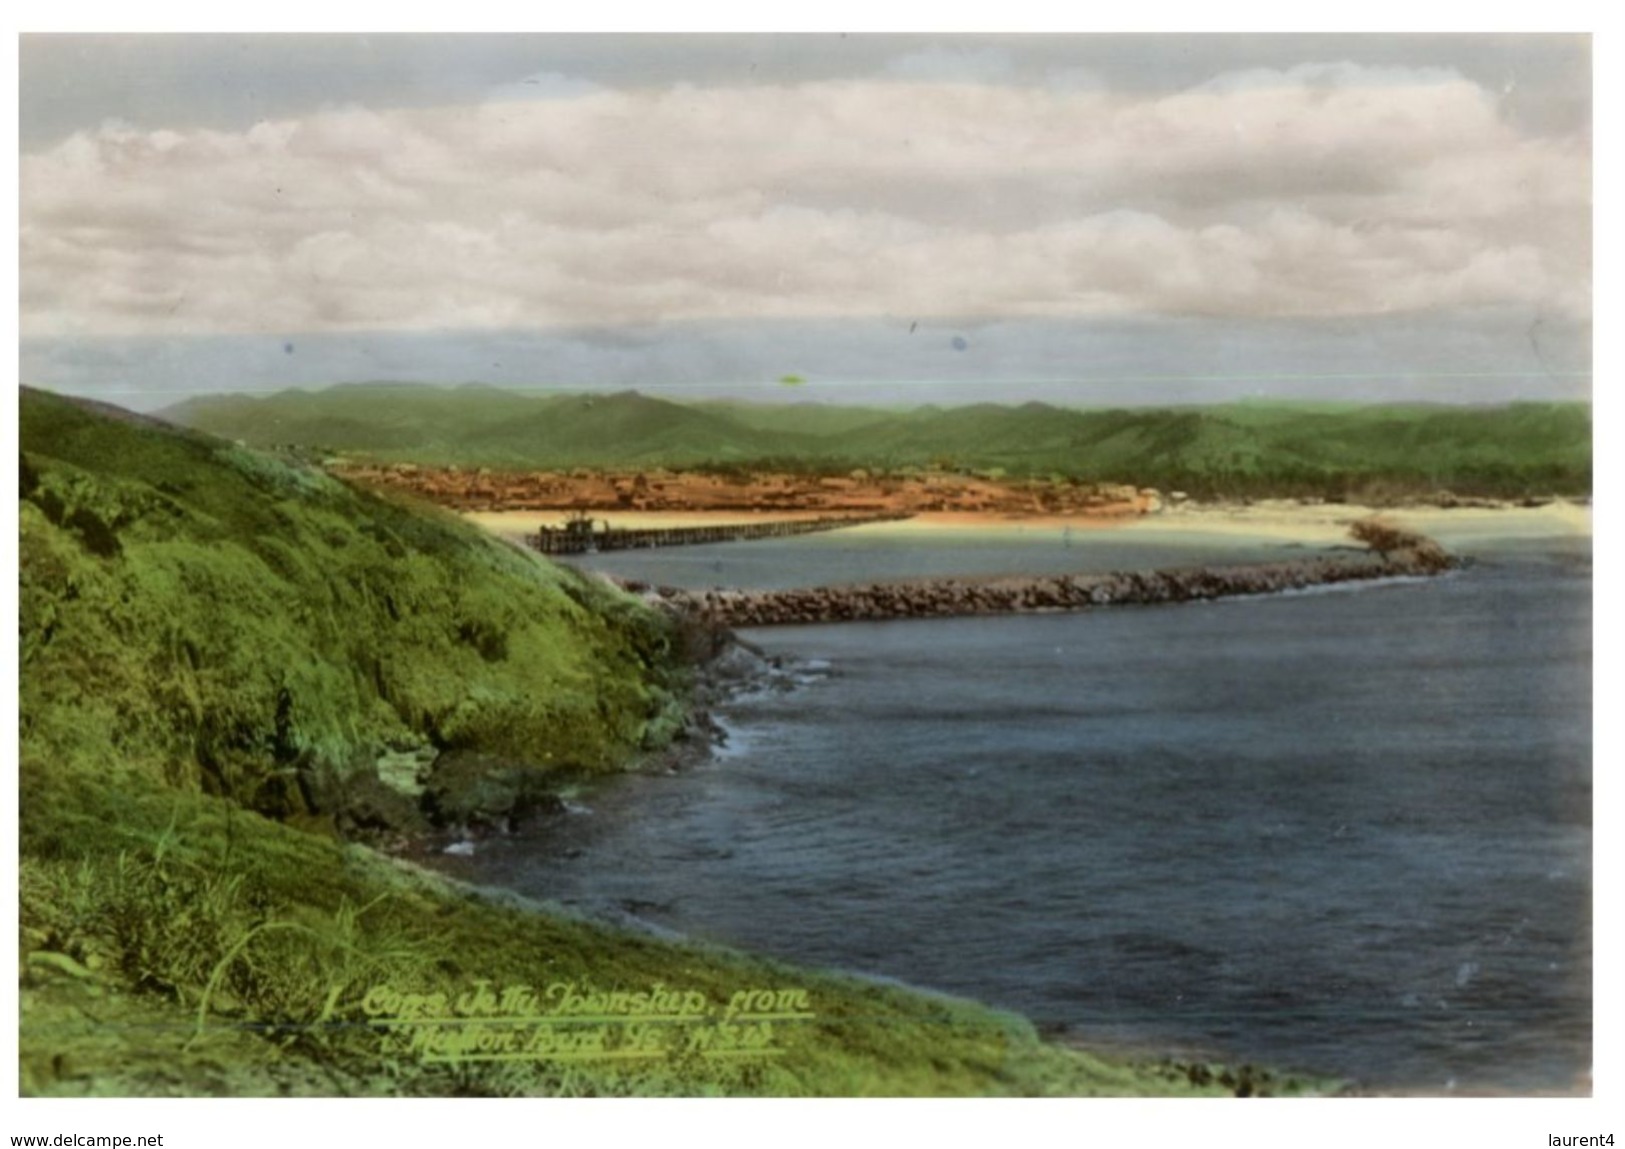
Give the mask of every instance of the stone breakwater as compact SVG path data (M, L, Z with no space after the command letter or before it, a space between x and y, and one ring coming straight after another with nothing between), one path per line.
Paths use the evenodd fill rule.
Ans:
M1374 579L1438 575L1459 565L1459 561L1427 539L1402 550L1329 555L1270 563L988 579L945 579L766 591L744 590L690 591L629 585L674 609L713 626L738 627L1042 612L1118 605L1171 603L1268 593Z

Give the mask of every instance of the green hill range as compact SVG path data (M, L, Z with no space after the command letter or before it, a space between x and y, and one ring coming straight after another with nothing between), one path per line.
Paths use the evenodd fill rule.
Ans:
M191 399L164 412L166 418L255 446L293 445L366 460L516 469L664 467L803 470L1000 469L1015 476L1048 476L1181 490L1201 498L1318 496L1360 501L1438 493L1500 498L1587 494L1591 485L1591 417L1585 403L1525 403L1497 406L1242 403L1211 407L1078 410L1038 403L888 410L803 404L758 405L715 401L681 404L639 394L529 396L486 386L444 387L367 383L254 397L224 396Z
M453 781L544 805L560 787L637 762L680 729L690 673L671 623L625 594L499 543L437 510L354 489L317 470L112 408L24 389L20 401L20 1090L26 1094L1149 1094L1302 1089L1263 1073L1111 1061L1043 1042L1025 1020L968 1003L615 930L498 892L470 890L363 844L410 829L418 818L458 821ZM569 993L682 994L720 1010L740 992L768 988L806 995L806 1017L773 1030L774 1057L723 1057L681 1044L640 1059L447 1054L446 1033L488 1038L479 1028L437 1028L483 980L489 987L569 987ZM352 429L378 447L410 441L409 421L457 406L431 391L386 420L358 403ZM621 398L579 424L658 438L649 401ZM695 441L721 444L742 425L712 411L688 413ZM525 402L528 416L544 427L579 401ZM448 451L474 423L448 420L442 431ZM292 437L285 424L263 428L274 440ZM317 403L357 400L354 389Z

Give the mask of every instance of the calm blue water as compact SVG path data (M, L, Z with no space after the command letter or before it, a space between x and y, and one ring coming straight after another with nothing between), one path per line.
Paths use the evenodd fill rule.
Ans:
M550 821L449 865L467 876L593 910L619 909L671 930L812 964L875 973L1013 1008L1085 1041L1250 1060L1414 1092L1585 1090L1591 1054L1590 550L1585 540L1546 540L1480 550L1478 565L1446 579L1298 595L1074 614L767 629L748 636L771 651L811 664L800 689L739 700L725 716L736 732L729 754L684 776L626 779L584 798L589 811ZM603 557L606 565L769 561L799 549L795 582L833 581L811 540ZM852 578L933 570L942 562L1032 570L1036 549L989 551L955 552L839 559ZM1120 549L1077 566L1151 565Z
M1310 549L1296 543L1254 542L1214 535L1206 544L1192 543L1191 536L1105 529L1065 531L1054 529L904 533L882 526L747 543L615 552L568 558L564 561L621 577L693 589L724 587L769 589L959 575L1056 574L1080 571L1172 567L1205 561L1260 562L1300 557Z

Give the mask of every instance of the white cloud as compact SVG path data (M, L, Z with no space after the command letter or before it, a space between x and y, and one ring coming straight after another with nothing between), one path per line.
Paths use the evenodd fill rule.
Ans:
M585 325L717 317L1038 316L1127 313L1322 316L1523 303L1582 317L1590 312L1589 140L1524 136L1501 118L1493 95L1452 73L1379 71L1339 64L1239 75L1173 95L1121 95L1085 85L1041 88L950 82L849 81L773 87L564 92L466 107L381 111L349 106L237 132L102 127L21 159L22 328L25 335L319 331Z
M1225 73L1197 87L1196 91L1223 93L1267 89L1341 89L1386 87L1411 90L1429 86L1448 86L1463 82L1463 76L1456 70L1447 68L1408 68L1361 65L1348 61L1311 62L1284 69L1257 68Z

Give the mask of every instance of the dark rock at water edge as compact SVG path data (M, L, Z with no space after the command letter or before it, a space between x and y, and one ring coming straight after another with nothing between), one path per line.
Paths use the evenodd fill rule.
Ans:
M552 769L469 750L442 751L429 769L422 800L423 809L430 822L437 828L479 832L510 831L526 819L539 814L564 812L564 805L557 793L558 773Z

